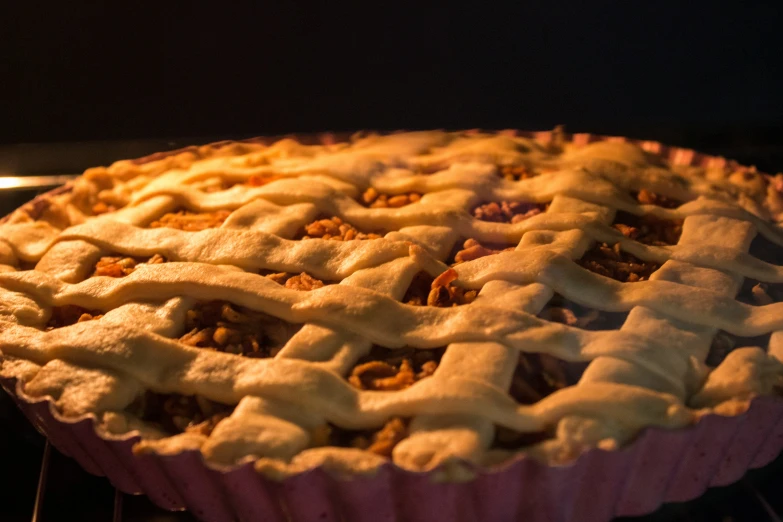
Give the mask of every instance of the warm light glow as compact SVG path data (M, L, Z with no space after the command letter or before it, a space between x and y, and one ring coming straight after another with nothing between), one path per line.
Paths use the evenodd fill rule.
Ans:
M16 188L22 186L21 182L22 178L16 177L0 177L0 189Z
M64 184L77 177L73 175L39 176L22 176L0 175L0 190L5 190L21 188L52 187Z

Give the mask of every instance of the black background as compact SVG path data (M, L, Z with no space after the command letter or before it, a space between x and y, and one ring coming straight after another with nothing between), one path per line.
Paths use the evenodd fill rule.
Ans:
M673 140L698 132L711 135L737 134L756 140L778 136L783 126L783 15L783 2L622 2L616 1L435 4L308 2L269 1L248 4L228 3L174 5L162 2L151 9L120 7L109 2L61 2L55 5L16 1L6 8L0 39L2 74L0 78L0 143L255 134L372 128L486 127L548 128L563 122L572 131L591 131Z

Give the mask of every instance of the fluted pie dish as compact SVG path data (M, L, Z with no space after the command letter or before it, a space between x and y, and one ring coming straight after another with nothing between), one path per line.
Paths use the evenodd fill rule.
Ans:
M122 491L144 493L168 509L188 508L204 520L609 520L612 516L645 514L664 502L690 499L772 460L783 446L783 175L771 176L732 162L650 142L565 133L555 132L481 131L301 136L210 144L90 169L76 181L13 212L0 227L0 380L29 418L61 449L94 473L106 475Z

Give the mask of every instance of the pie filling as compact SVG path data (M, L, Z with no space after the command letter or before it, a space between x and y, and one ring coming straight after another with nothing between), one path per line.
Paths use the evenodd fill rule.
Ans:
M619 329L628 317L628 312L607 312L585 307L569 300L559 294L555 294L537 316L545 320L592 331Z
M272 316L223 301L203 302L187 312L185 328L186 333L178 339L186 345L249 357L260 358L273 357L296 332L302 326L292 324Z
M448 269L435 278L424 272L420 272L415 276L402 300L406 304L417 306L451 307L468 304L474 301L478 294L478 290L467 290L454 284L457 278L456 270Z
M267 174L265 175L251 175L247 180L241 181L222 180L220 184L210 185L204 188L204 192L216 192L229 189L235 186L260 187L274 181L285 178L282 176L271 174Z
M361 358L352 369L348 377L348 383L361 390L386 391L394 391L404 389L423 379L433 375L445 351L445 347L434 349L418 349L412 348L390 349L374 345L369 354Z
M679 207L683 202L653 192L646 189L641 189L640 191L630 193L639 203L643 204L659 206L664 208L673 209Z
M767 350L770 340L771 334L767 334L753 337L743 337L732 334L721 329L713 339L705 363L706 365L713 368L718 366L726 357L732 351L737 348L753 346L760 347Z
M660 263L645 261L623 250L619 242L612 245L605 243L596 243L577 263L595 273L623 282L634 282L647 280L653 272L660 268ZM613 227L627 237L648 245L660 246L677 244L682 232L682 220L663 220L651 215L638 216L624 212L617 212ZM650 192L641 191L638 197L648 201L653 201L658 196ZM663 199L663 203L674 205L671 201Z
M417 202L422 198L421 194L413 192L393 195L381 193L371 187L362 194L361 201L364 205L370 208L399 208Z
M579 380L588 363L570 363L544 353L521 353L516 367L509 394L518 402L522 404L534 404L554 392L574 384Z
M743 337L721 330L714 337L705 363L712 368L718 366L730 352L737 348L749 346L757 346L768 350L771 333L750 337ZM783 301L783 283L763 283L752 279L746 278L736 297L737 301L754 306L762 306Z
M159 254L156 254L150 257L133 257L117 255L113 255L101 257L94 267L94 270L90 277L103 276L119 278L129 275L138 267L145 264L159 264L167 262L167 259Z
M501 178L511 181L518 181L535 177L543 173L523 165L508 165L506 166L502 166L498 168L497 173Z
M53 307L50 318L46 325L46 331L71 325L82 322L96 319L100 319L103 315L101 311L91 310L75 305L66 305L58 307Z
M37 264L37 262L33 261L21 261L21 259L18 263L18 270L21 271L34 270Z
M320 433L313 439L313 446L332 446L353 448L365 450L384 457L390 458L394 447L408 436L409 418L393 417L386 422L379 430L348 430L340 428L332 424L325 425Z
M172 228L185 231L200 231L211 228L216 228L222 225L232 212L225 210L220 210L212 212L195 212L187 210L179 210L164 215L158 219L149 224L148 228Z
M658 246L673 245L677 244L682 233L683 220L668 220L660 219L652 215L645 215L639 216L622 211L618 211L612 226L619 231L625 236L647 245Z
M779 266L783 265L783 249L766 238L763 235L759 234L753 239L749 249L749 254L765 262Z
M783 283L765 283L749 278L745 278L743 284L736 297L737 301L755 306L761 306L777 302L783 301Z
M554 392L574 384L578 381L588 363L569 363L547 354L539 353L520 353L509 391L512 398L521 404L534 404ZM520 432L501 426L496 426L495 436L491 447L497 449L516 450L548 439L553 436L553 430L534 432Z
M218 403L197 395L189 396L178 394L160 394L151 391L147 391L136 398L134 402L126 408L127 412L150 424L163 432L174 435L185 432L209 436L220 421L231 415L235 407Z
M641 260L635 256L621 249L620 242L611 246L605 243L598 243L586 253L577 263L584 268L600 275L614 279L621 282L635 282L648 280L651 274L661 267L658 263Z
M543 213L548 209L550 203L540 203L517 201L501 201L499 202L490 202L478 205L472 210L472 214L475 218L483 221L503 223L518 223L536 215Z
M118 206L108 204L100 201L92 205L91 210L93 215L99 215L111 212L118 210Z
M534 404L554 392L577 383L589 363L585 362L567 362L550 355L541 353L528 353L520 352L509 393L520 404ZM589 330L606 330L619 328L627 317L628 313L613 313L587 308L567 300L556 293L538 315L541 319ZM537 443L552 437L554 432L549 431L521 433L501 426L496 426L496 437L491 447L510 450L517 449Z
M361 231L351 224L343 221L340 217L333 217L321 218L306 225L303 229L297 236L298 239L319 239L344 241L353 240L363 240L378 239L383 236L375 233L366 233Z
M320 280L313 277L309 274L305 272L297 274L285 272L274 272L269 270L265 270L260 273L267 278L289 289L307 291L323 287L334 283Z

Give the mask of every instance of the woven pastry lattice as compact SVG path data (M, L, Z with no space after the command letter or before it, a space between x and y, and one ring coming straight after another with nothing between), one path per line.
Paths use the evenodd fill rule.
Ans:
M328 463L356 470L371 468L390 458L405 469L428 469L452 460L489 464L524 452L552 462L567 462L589 447L618 448L647 426L684 427L708 412L739 414L753 396L775 393L783 374L783 304L778 297L783 271L772 255L782 247L780 180L725 161L651 143L540 133L425 132L356 136L348 140L306 144L294 139L214 145L90 170L68 190L16 211L0 227L0 346L3 375L19 378L27 396L49 396L64 416L95 415L98 429L107 437L138 431L143 439L136 449L169 453L198 448L215 465L255 459L260 467L286 472ZM148 418L151 396L166 401L167 423Z

